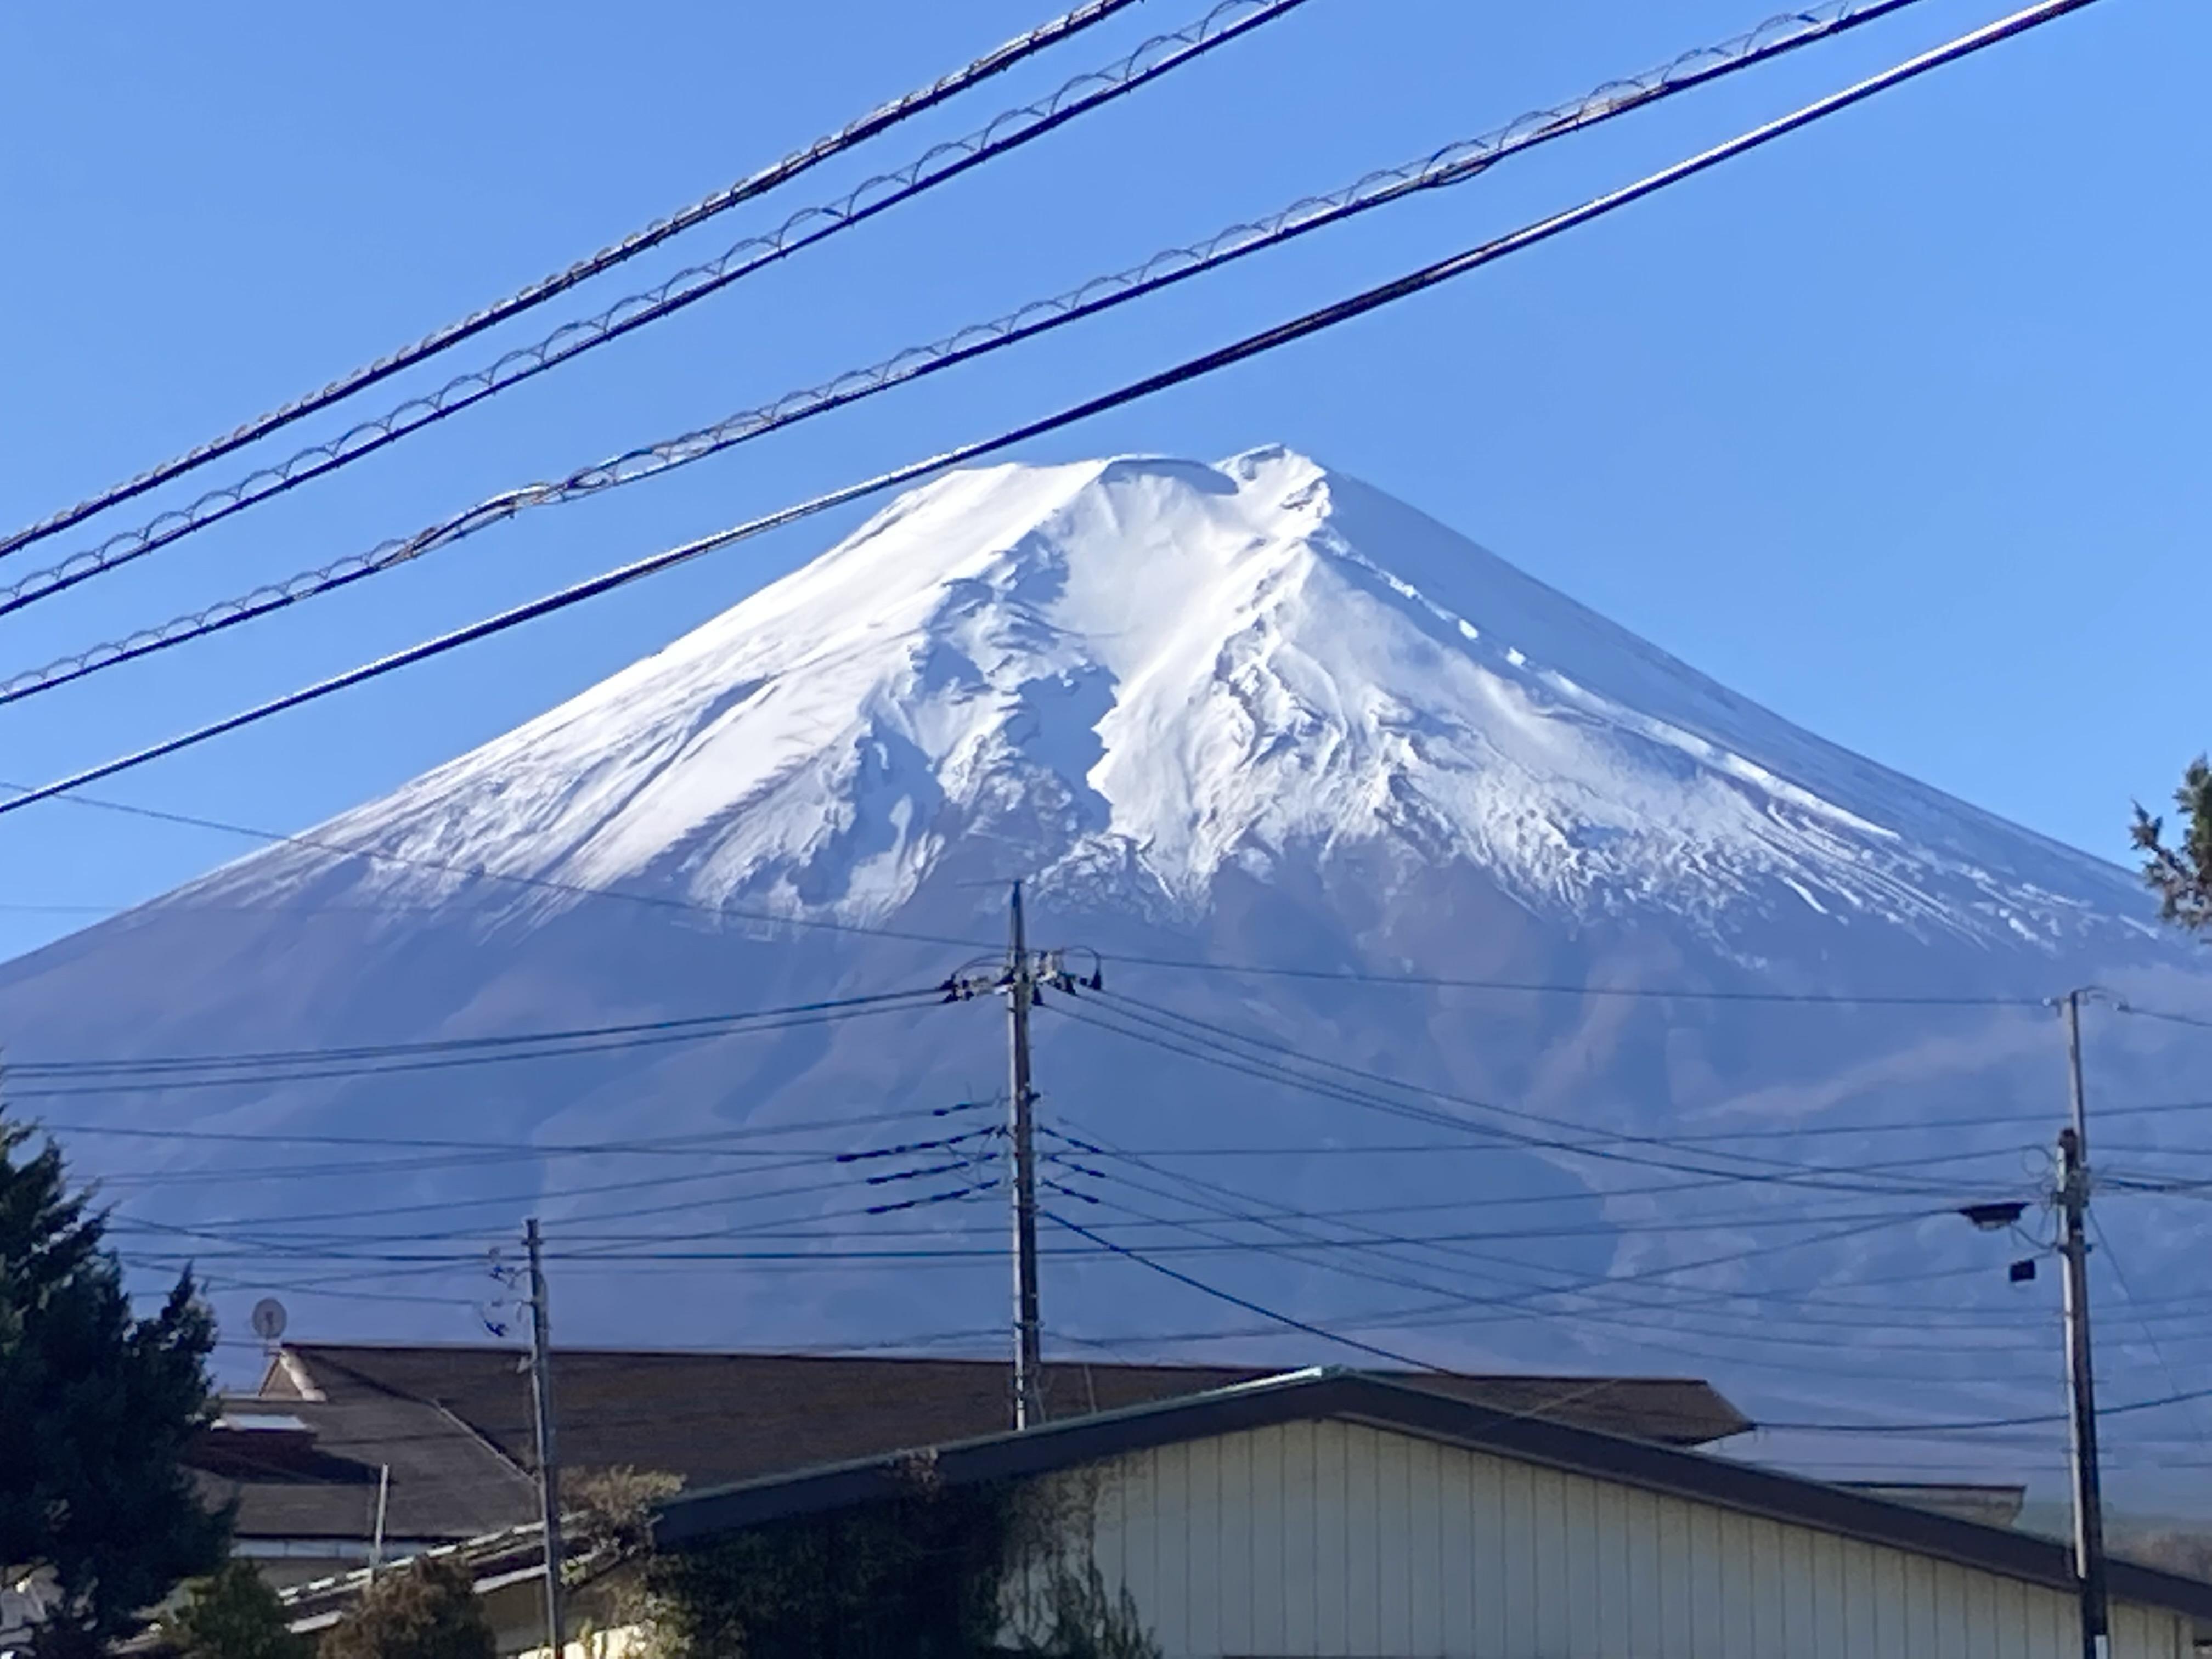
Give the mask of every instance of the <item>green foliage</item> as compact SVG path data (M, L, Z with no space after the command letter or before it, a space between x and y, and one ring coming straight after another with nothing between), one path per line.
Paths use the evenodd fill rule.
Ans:
M323 1638L319 1659L495 1659L495 1637L467 1569L449 1558L419 1557L406 1566L381 1577L368 1589L354 1611Z
M1096 1562L1086 1559L1080 1572L1063 1566L1051 1572L1043 1597L1048 1619L1043 1636L1024 1643L1021 1651L1047 1659L1162 1659L1159 1647L1145 1627L1133 1596L1125 1586L1117 1594L1109 1591Z
M28 1129L0 1121L0 1568L50 1568L62 1599L33 1638L40 1659L76 1659L134 1631L181 1580L215 1571L225 1556L229 1517L205 1510L180 1460L208 1416L212 1389L205 1366L216 1333L188 1272L153 1316L133 1318L117 1257L104 1246L104 1218L89 1211L88 1194L70 1193L59 1151L51 1145L24 1158Z
M2142 855L2145 883L2160 896L2162 918L2197 932L2212 931L2212 765L2201 755L2188 768L2173 799L2183 817L2179 840L2170 847L2164 839L2164 821L2136 806L2132 843Z
M702 1548L655 1557L646 1567L657 1633L668 1652L690 1659L965 1659L992 1649L1000 1621L999 1592L1009 1529L1008 1501L995 1490L922 1492L866 1508L782 1522L732 1534Z
M568 1606L572 1635L590 1652L600 1634L622 1628L643 1639L647 1652L666 1644L659 1639L656 1602L642 1571L632 1569L652 1552L652 1521L654 1505L681 1490L682 1478L669 1473L620 1466L580 1472L563 1482L563 1500L570 1549L562 1575L572 1591Z
M935 1483L933 1467L918 1463L908 1492L887 1502L738 1531L702 1548L647 1559L643 1571L651 1646L667 1659L988 1659L1014 1652L1049 1659L1160 1659L1127 1591L1110 1592L1085 1552L1082 1571L1070 1571L1060 1559L1069 1528L1040 1493L994 1486L947 1487ZM1012 1577L1024 1567L1025 1605L1009 1605ZM1012 1613L1022 1631L1009 1647L1006 1626Z
M182 1659L314 1659L314 1644L289 1629L283 1607L276 1592L249 1562L234 1559L215 1574L194 1583L185 1601L166 1622L168 1644Z
M590 1576L613 1564L634 1559L650 1551L653 1507L682 1489L682 1477L664 1471L641 1470L626 1465L580 1471L564 1480L562 1496L572 1559L569 1575L573 1580Z

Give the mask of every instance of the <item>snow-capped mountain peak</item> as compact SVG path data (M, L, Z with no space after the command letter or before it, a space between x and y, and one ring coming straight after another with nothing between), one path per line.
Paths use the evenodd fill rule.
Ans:
M996 836L1023 847L1030 874L1105 898L1195 915L1224 867L1263 878L1281 858L1357 854L1376 872L1469 861L1525 907L1576 918L1656 909L1723 937L1744 917L1792 908L1842 926L1864 917L1972 939L2050 941L2127 908L2118 873L1847 755L1763 712L1404 505L1293 452L1271 447L1213 465L1149 458L959 471L902 496L821 558L586 694L331 826L331 838L435 862L593 885L659 884L690 898L879 917L908 900L955 842ZM262 887L311 876L313 854L266 853L217 879ZM391 860L362 875L380 886L434 886L453 878Z

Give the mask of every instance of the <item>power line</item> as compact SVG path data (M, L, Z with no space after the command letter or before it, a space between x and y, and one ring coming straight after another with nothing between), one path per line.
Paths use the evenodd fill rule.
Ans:
M1834 1376L1837 1337L1824 1332L1804 1333L1775 1329L1770 1317L1753 1316L1720 1325L1685 1319L1675 1303L1639 1306L1632 1303L1606 1304L1552 1309L1520 1308L1502 1315L1499 1321L1536 1318L1570 1325L1638 1332L1655 1330L1730 1344L1819 1349L1827 1357L1818 1369L1822 1375ZM1315 1244L1287 1242L1246 1246L1253 1251L1279 1256L1304 1267L1319 1267L1373 1282L1462 1303L1471 1309L1492 1309L1504 1298L1455 1290L1427 1279L1347 1265L1334 1256L1315 1255ZM1894 1352L1925 1354L1925 1332L1897 1323L1879 1327L1840 1322L1808 1321L1809 1324L1844 1325L1855 1334L1849 1339L1854 1354ZM2047 1346L2033 1340L2001 1342L1984 1340L1958 1346L1948 1358L1953 1359L1969 1354L2010 1354L2045 1352ZM1330 1241L1402 1267L1435 1267L1441 1264L1407 1261L1389 1252L1389 1241ZM1147 1223L1214 1237L1211 1230L1196 1223L1146 1217ZM1876 1334L1900 1337L1899 1341L1875 1341ZM1596 1291L1574 1292L1598 1302ZM1141 1213L1116 1204L1126 1214Z
M1413 1281L1397 1274L1379 1274L1342 1266L1335 1261L1304 1261L1308 1241L1321 1241L1321 1235L1286 1224L1281 1218L1260 1218L1269 1228L1290 1239L1290 1243L1254 1246L1270 1255L1282 1255L1306 1265L1322 1265L1333 1272L1342 1272L1410 1290L1417 1290L1432 1298L1443 1298L1443 1307L1457 1311L1459 1316L1468 1316L1478 1312L1487 1318L1558 1318L1561 1321L1577 1321L1586 1325L1613 1325L1627 1329L1650 1329L1652 1325L1622 1316L1571 1307L1536 1307L1535 1303L1549 1297L1583 1297L1596 1302L1602 1292L1629 1283L1618 1276L1603 1276L1564 1285L1529 1285L1514 1281L1499 1281L1491 1275L1491 1283L1507 1283L1513 1287L1513 1294L1491 1294L1487 1291L1462 1291L1445 1289L1427 1281ZM1490 1265L1512 1265L1523 1270L1528 1267L1558 1276L1567 1273L1564 1267L1548 1267L1534 1263L1526 1263L1449 1243L1437 1243L1428 1247L1456 1261L1469 1259ZM1429 1270L1439 1264L1426 1261L1409 1261L1391 1252L1389 1234L1338 1220L1337 1225L1350 1225L1364 1237L1355 1243L1374 1253L1381 1260ZM1406 1314L1431 1314L1437 1311L1437 1301L1430 1301L1416 1310L1406 1310L1373 1322L1392 1328L1404 1328L1411 1322ZM1176 1176L1209 1192L1220 1192L1244 1201L1229 1188L1223 1188L1188 1176ZM1668 1314L1667 1325L1659 1325L1659 1329L1665 1329L1679 1323L1679 1314L1674 1310L1683 1305L1683 1301L1671 1301L1658 1310ZM1243 1218L1214 1203L1206 1203L1213 1213L1226 1218ZM1173 1196L1119 1176L1127 1186L1136 1186L1164 1198ZM1832 1374L1835 1367L1825 1367L1825 1374ZM1798 1370L1798 1367L1777 1367L1777 1370ZM1307 1212L1307 1218L1322 1218ZM1094 1148L1100 1152L1109 1152L1109 1148ZM1644 1343L1648 1348L1652 1345L1647 1337Z
M842 1165L850 1154L795 1153L781 1161L739 1170L715 1169L567 1187L538 1188L529 1192L385 1205L354 1211L324 1211L288 1215L203 1219L193 1228L131 1217L118 1217L108 1224L111 1230L186 1233L221 1243L254 1243L281 1249L321 1243L356 1243L379 1241L389 1235L329 1232L246 1237L243 1231L293 1225L532 1204L550 1200L665 1189L742 1176L748 1179L798 1170ZM678 1213L690 1209L756 1205L852 1188L855 1178L848 1174L833 1181L736 1193L722 1192L704 1199L604 1213L567 1214L563 1224L600 1223ZM402 1234L409 1243L482 1237L482 1228ZM722 1229L712 1237L753 1235L758 1228ZM507 1228L493 1230L494 1237L506 1237ZM857 1210L836 1214L866 1214L872 1211ZM584 1236L569 1233L572 1243ZM781 1222L762 1224L770 1229Z
M905 1001L701 1027L686 1021L678 1029L554 1046L489 1049L377 1063L335 1063L312 1068L241 1070L201 1076L180 1076L161 1072L118 1077L114 1080L9 1091L13 1100L34 1100L244 1088L266 1089L293 1084L424 1073L495 1064L596 1056L833 1023L838 1020L917 1011L933 1000L924 996Z
M799 1149L775 1148L760 1150L732 1148L729 1142L806 1133L824 1130L939 1118L989 1103L965 1103L948 1108L907 1108L856 1115L628 1141L538 1145L404 1137L383 1138L179 1129L149 1129L135 1126L39 1125L49 1135L95 1135L236 1144L305 1143L372 1149L435 1149L440 1155L364 1163L360 1160L310 1164L231 1166L226 1170L167 1169L147 1172L110 1172L100 1176L104 1186L184 1182L195 1187L339 1174L356 1177L476 1166L489 1163L580 1156L598 1158L654 1156L698 1158L799 1156ZM818 1155L834 1160L838 1150L831 1147Z
M674 438L634 449L552 483L507 490L420 532L0 679L2 706L283 610L416 560L534 508L579 500L695 463L769 434L1097 314L1317 230L1418 194L1467 182L1506 158L1879 18L1916 0L1846 0L1846 3L1778 17L1742 36L1688 53L1644 75L1611 81L1579 100L1524 117L1484 137L1445 147L1418 163L1370 173L1331 196L1304 198L1263 221L1230 227L1204 241L1163 252L1134 267L948 336Z
M1154 1028L1152 1034L1133 1030L1062 1002L1054 1004L1050 1012L1213 1066L1291 1085L1316 1095L1536 1151L1558 1152L1699 1176L1817 1189L1893 1194L1951 1194L1956 1188L1931 1183L1891 1181L1870 1185L1863 1177L1880 1171L1792 1163L1748 1153L1717 1152L1756 1166L1739 1170L1621 1150L1622 1146L1648 1146L1661 1153L1683 1151L1663 1137L1607 1131L1368 1072L1162 1009L1152 1018L1117 1008L1115 1012ZM1389 1098L1363 1089L1312 1077L1274 1060L1253 1059L1174 1035L1169 1019L1181 1020L1218 1042L1241 1043L1367 1083L1554 1129L1584 1130L1587 1139L1570 1139L1468 1121L1456 1115ZM1899 1162L1920 1169L1934 1160L1923 1158ZM1855 1185L1839 1178L1862 1176Z
M932 986L811 1001L770 1008L574 1028L401 1042L217 1054L135 1057L116 1060L10 1060L6 1069L10 1077L136 1076L149 1073L217 1070L495 1051L556 1042L698 1030L714 1033L717 1027L802 1014L843 1012L937 997L938 988Z
M722 921L736 921L959 948L975 948L980 941L823 917L706 902L673 896L638 893L477 866L468 866L364 846L327 841L313 835L282 832L210 817L73 792L64 796L72 805L123 816L235 836L264 842L454 876L465 880L501 882L564 897L611 900L715 918ZM27 796L29 787L0 780L0 790Z
M2212 1019L2170 1011L2143 1007L2122 1000L2115 1000L2109 1005L2118 1012L2166 1023L2212 1030ZM2104 1115L2101 1107L2100 1115Z
M1273 1322L1422 1372L1444 1372L1445 1367L1315 1325L1212 1285L1135 1250L1105 1238L1048 1209L1042 1211L1044 1218L1103 1249L1209 1297L1263 1317Z
M0 540L0 557L64 530L251 443L527 311L718 215L765 193L925 111L1127 9L1135 0L1090 0L1067 13L1016 38L926 87L902 95L804 149L700 201L397 351L136 477Z
M1788 1421L1760 1421L1756 1427L1780 1431L1855 1434L1910 1435L1980 1431L1992 1430L2061 1425L2069 1421L2069 1413L2053 1413L1978 1419L1895 1424ZM2172 1393L2166 1395L2097 1409L2100 1419L2212 1399L2212 1388Z
M1054 1212L1047 1211L1047 1217L1061 1227L1086 1237L1097 1246L1212 1297L1259 1315L1275 1324L1310 1334L1421 1370L1442 1372L1445 1368L1344 1334L1342 1330L1299 1319L1221 1289L1152 1259L1158 1250L1139 1250L1105 1238ZM1634 1322L1584 1313L1568 1313L1559 1316L1603 1325L1633 1326ZM1746 1362L1771 1369L1805 1372L1808 1367L1753 1360ZM1820 1375L1834 1376L1832 1364L1819 1367ZM1456 1299L1474 1303L1496 1299L1462 1297ZM1409 1281L1395 1280L1413 1288L1424 1288ZM1295 1250L1297 1247L1283 1245L1282 1251ZM1832 1346L1821 1341L1807 1346Z
M2154 1323L2138 1301L2106 1231L2092 1210L2088 1221L2110 1269L2171 1390L2177 1395L2184 1391ZM2212 1452L2212 1437L2206 1434L2202 1413L2191 1413L2192 1429L2200 1449Z
M1131 1333L1111 1338L1073 1338L1069 1340L1113 1346L1146 1342L1176 1344L1266 1335L1267 1327L1227 1330L1208 1330L1176 1333ZM1433 1316L1448 1315L1441 1322L1456 1322L1462 1316L1455 1309L1461 1298L1454 1297L1452 1308L1439 1309L1433 1304L1357 1318L1350 1328L1384 1327L1420 1321L1437 1322ZM1985 1273L1986 1267L1976 1267L1886 1277L1855 1282L1851 1289L1876 1289L1885 1285ZM1793 1300L1782 1293L1741 1291L1686 1292L1687 1297L1715 1300ZM1572 1285L1556 1287L1563 1294L1585 1294ZM1954 1310L1935 1306L1920 1310L1950 1316ZM1662 1310L1684 1303L1661 1303L1648 1305ZM1678 1287L1661 1285L1653 1288L1672 1291ZM1614 1281L1588 1281L1597 1286Z
M1155 37L1105 69L1074 77L1048 98L1001 114L968 137L937 144L910 167L872 178L831 203L801 210L769 235L746 239L714 260L688 268L644 294L629 296L583 321L567 324L532 346L508 351L488 368L455 377L441 388L225 488L208 492L184 511L170 513L0 589L1 617L148 555L308 481L328 475L415 432L684 308L761 269L848 230L1042 137L1295 9L1305 0L1220 0L1212 11L1186 29Z
M149 763L298 707L566 609L714 551L830 509L972 461L1249 360L1376 311L1593 221L1924 74L2082 8L2095 0L2043 0L2040 3L1966 34L1614 191L1380 285L1036 420L620 567L191 732L58 780L0 804L0 816Z
M1279 1212L1276 1216L1249 1216L1224 1209L1218 1204L1185 1198L1186 1202L1197 1202L1226 1221L1257 1223L1285 1236L1291 1243L1252 1247L1307 1264L1328 1267L1441 1297L1447 1306L1480 1311L1493 1319L1515 1317L1576 1321L1628 1329L1680 1329L1693 1333L1698 1328L1680 1320L1680 1311L1702 1301L1706 1304L1738 1298L1735 1291L1680 1292L1677 1286L1655 1285L1650 1287L1669 1292L1670 1300L1655 1304L1647 1301L1638 1310L1663 1315L1662 1322L1631 1320L1620 1313L1599 1313L1584 1308L1545 1308L1534 1305L1539 1301L1556 1296L1571 1296L1600 1302L1616 1288L1635 1284L1641 1276L1607 1275L1580 1279L1560 1285L1513 1284L1513 1295L1455 1291L1424 1280L1364 1273L1327 1260L1304 1263L1304 1254L1318 1243L1371 1250L1379 1259L1428 1271L1442 1264L1393 1254L1392 1248L1407 1242L1322 1212ZM1567 1269L1503 1257L1439 1240L1425 1247L1457 1261L1472 1260L1488 1265L1509 1266L1571 1279ZM1332 1239L1286 1224L1284 1216L1311 1221L1331 1220L1363 1236L1355 1241ZM1194 1177L1170 1176L1204 1192L1221 1194L1239 1202L1251 1202L1240 1193ZM1116 1176L1121 1183L1166 1198L1177 1196ZM1107 1158L1128 1155L1115 1153L1110 1147L1093 1146L1091 1150ZM1377 1322L1402 1326L1408 1322L1403 1313ZM1798 1218L1801 1224L1817 1224L1838 1218ZM1741 1340L1741 1331L1708 1332L1729 1340ZM1192 1224L1152 1218L1162 1224L1189 1228ZM1711 1218L1705 1224L1727 1224L1727 1218ZM1806 1339L1784 1339L1807 1346ZM1844 1236L1865 1230L1853 1225ZM1713 1260L1694 1266L1718 1265Z
M1676 1001L1857 1006L1898 1006L1941 1008L2043 1007L2051 1000L2047 996L1790 992L1766 990L1669 988L1372 973L1351 969L1311 969L1115 953L1109 959L1116 963L1170 970L1281 978L1367 986L1468 990L1491 993Z
M886 1122L968 1109L983 1103L965 1103L952 1108L915 1108L848 1118L820 1120L648 1140L574 1143L498 1142L431 1138L356 1136L283 1132L222 1132L200 1128L159 1129L132 1126L61 1124L41 1121L39 1128L49 1134L115 1136L161 1139L258 1144L315 1145L368 1148L449 1149L477 1153L539 1157L571 1156L626 1156L649 1153L675 1156L780 1157L795 1155L790 1149L727 1149L714 1144L728 1138L807 1133L823 1127ZM825 1158L856 1156L836 1148L816 1148L811 1152ZM357 1162L329 1167L357 1170Z

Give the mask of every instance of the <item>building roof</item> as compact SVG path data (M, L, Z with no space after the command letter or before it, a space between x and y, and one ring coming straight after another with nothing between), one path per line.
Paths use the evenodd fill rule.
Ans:
M2063 1591L2075 1588L2070 1550L2058 1542L1729 1460L1504 1410L1373 1375L1318 1370L1225 1388L1206 1395L1161 1401L931 1448L921 1448L675 1497L659 1507L653 1534L658 1547L683 1549L757 1524L895 1498L912 1492L917 1458L926 1459L933 1483L956 1485L1034 1477L1141 1450L1295 1421L1347 1420L1913 1553ZM2109 1589L2115 1597L2173 1611L2212 1627L2212 1584L2117 1559L2109 1564Z
M1995 1484L1887 1480L1853 1480L1835 1483L1846 1490L1859 1492L1893 1501L2000 1526L2014 1525L2025 1505L2026 1486L2017 1484Z
M997 1431L1008 1420L1007 1367L1000 1362L968 1359L558 1349L553 1358L556 1425L564 1464L572 1468L626 1466L678 1474L691 1486L726 1484L921 1445L966 1440ZM508 1346L295 1344L280 1350L262 1387L265 1401L316 1393L331 1403L383 1399L435 1403L521 1467L532 1464L532 1401L519 1350ZM1674 1444L1704 1444L1748 1429L1748 1419L1707 1384L1693 1380L1423 1374L1419 1386L1512 1412L1544 1413L1595 1429ZM1070 1417L1206 1392L1272 1374L1243 1367L1060 1364L1045 1368L1048 1417Z
M386 1494L385 1534L395 1545L470 1538L535 1517L534 1484L523 1471L459 1421L434 1404L384 1395L335 1400L233 1400L224 1402L223 1417L187 1454L204 1492L214 1501L236 1503L236 1534L242 1540L367 1540L374 1532L382 1469L391 1471Z

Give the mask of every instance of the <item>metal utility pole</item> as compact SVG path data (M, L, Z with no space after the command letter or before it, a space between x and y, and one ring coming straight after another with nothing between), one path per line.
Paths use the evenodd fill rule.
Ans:
M2071 1441L2075 1568L2079 1592L2083 1659L2107 1659L2109 1641L2106 1569L2093 1364L2088 1315L2087 1213L2089 1188L2080 1018L2081 994L2077 989L2065 998L2072 1121L2058 1137L2059 1171L2058 1197L2063 1219L2063 1300L2071 1407Z
M1010 1133L1013 1159L1012 1212L1015 1267L1015 1345L1012 1419L1018 1431L1042 1421L1041 1377L1041 1321L1038 1282L1037 1216L1029 1017L1036 988L1034 967L1027 947L1020 882L1015 882L1011 895L1009 970L1006 980L1010 1019L1011 1060Z
M381 1565L388 1512L390 1465L386 1463L380 1466L378 1489L373 1528L373 1535L368 1571L369 1581L373 1583Z
M541 1237L536 1218L526 1221L532 1328L531 1364L544 1553L544 1606L549 1659L564 1659L566 1640L562 1577L564 1554L562 1540L559 1480L550 1354L550 1318L546 1281L542 1265Z

